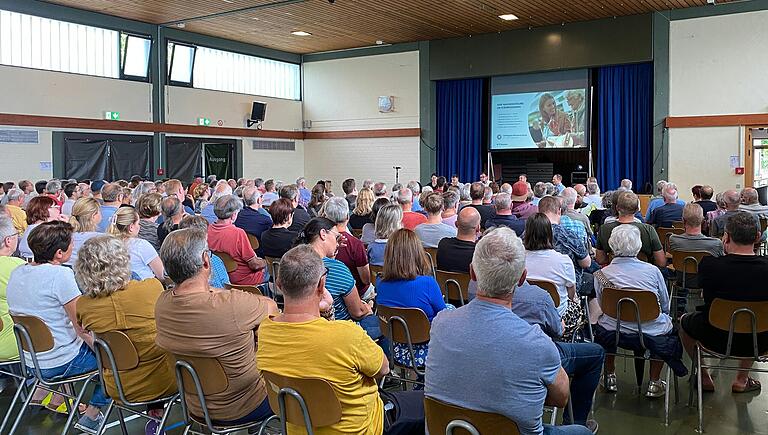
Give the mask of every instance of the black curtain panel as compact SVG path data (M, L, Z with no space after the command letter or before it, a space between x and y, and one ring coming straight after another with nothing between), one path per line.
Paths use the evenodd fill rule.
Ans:
M202 167L200 155L201 149L201 143L200 139L184 138L167 138L166 146L167 160L167 177L178 179L186 183L192 182L195 175L202 174Z
M114 139L110 140L110 158L111 180L129 180L133 175L138 175L145 179L150 179L152 148L151 143L152 137L137 139Z
M85 179L108 179L108 139L64 138L64 178Z
M204 146L205 163L206 169L205 174L210 175L215 174L218 179L226 179L232 177L232 160L231 156L232 152L232 145L228 143L205 143Z

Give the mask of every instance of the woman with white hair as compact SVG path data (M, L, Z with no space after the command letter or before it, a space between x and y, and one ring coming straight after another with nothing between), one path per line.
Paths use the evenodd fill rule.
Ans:
M132 191L131 204L135 206L142 196L146 194L158 192L155 183L151 181L143 181L136 186Z
M649 381L646 397L652 398L665 396L666 383L659 378L665 361L674 370L677 376L685 376L687 370L681 360L682 354L682 346L670 316L670 301L664 277L656 266L638 259L637 256L642 246L641 238L639 229L633 225L623 224L614 228L609 239L609 245L615 256L611 263L594 274L594 281L597 298L602 303L602 290L607 287L622 289L636 289L650 291L656 295L660 310L659 316L655 319L641 324L645 344L654 359L650 362ZM595 342L603 346L607 353L616 353L615 335L617 320L602 313L594 330ZM636 323L622 322L620 345L633 350L640 349ZM606 374L604 388L611 393L617 391L615 368L615 356L606 354L604 370Z
M119 237L123 240L130 255L131 261L131 270L139 280L143 280L155 277L160 280L164 280L165 270L157 252L148 241L138 238L138 234L140 229L140 222L139 214L131 207L121 207L113 216L110 224L107 230L109 234Z
M387 204L378 211L375 222L375 240L369 244L367 249L369 264L379 266L383 266L384 260L384 254L389 236L402 227L403 210L398 204Z

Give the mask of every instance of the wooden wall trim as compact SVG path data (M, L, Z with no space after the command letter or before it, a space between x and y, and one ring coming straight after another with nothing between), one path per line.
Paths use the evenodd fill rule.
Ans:
M339 139L362 138L380 138L403 137L419 137L421 132L420 128L402 128L400 129L389 129L367 130L336 131L318 132L304 132L304 139Z
M101 120L95 119L0 113L0 125L11 126L50 128L137 132L178 134L183 135L220 136L303 140L304 139L339 139L362 138L415 137L420 137L420 128L364 130L315 132L272 130L262 130L242 128L222 127L212 127L178 124L166 124L146 122Z
M760 125L768 124L768 114L736 114L734 115L713 115L695 116L673 117L667 117L664 125L668 128L710 127L716 127Z

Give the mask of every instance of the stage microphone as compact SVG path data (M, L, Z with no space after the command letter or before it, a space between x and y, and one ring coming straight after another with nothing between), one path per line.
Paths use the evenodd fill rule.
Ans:
M393 166L393 169L398 170L402 169L402 167L400 166Z

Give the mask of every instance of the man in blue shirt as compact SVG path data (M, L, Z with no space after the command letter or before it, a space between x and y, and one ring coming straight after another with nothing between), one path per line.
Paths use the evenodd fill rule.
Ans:
M672 228L674 221L682 221L682 215L684 204L680 204L678 201L678 193L674 184L669 183L665 187L662 192L664 204L651 211L649 219L647 219L646 223L663 228Z
M657 181L657 195L649 202L645 218L646 224L650 220L651 214L655 209L664 205L665 201L663 196L663 192L666 187L671 184L676 190L676 186L672 183L668 183L668 182L664 180ZM677 198L676 203L684 207L685 202Z
M485 235L477 245L470 270L471 277L477 281L477 296L468 304L456 310L440 312L432 322L429 356L426 366L425 395L450 404L470 409L504 415L516 423L521 434L563 434L586 435L594 433L597 429L595 421L583 422L590 425L551 426L542 424L544 402L563 408L569 400L569 382L567 373L561 365L561 357L557 347L539 327L531 325L512 311L513 294L517 285L525 279L525 251L520 239L509 228L498 228ZM594 391L574 390L573 403L587 403Z
M557 190L557 194L559 195L565 188L565 187L562 183L562 175L560 174L555 174L554 176L553 174L552 182Z
M512 206L511 196L507 193L500 193L496 195L494 206L495 208L495 214L486 220L486 227L487 229L504 226L511 228L518 236L522 236L524 232L525 228L526 219L519 218L512 214L511 206Z
M123 198L122 187L115 183L111 183L104 186L101 191L104 203L100 206L102 219L97 226L97 231L102 232L106 232L108 227L111 222L113 216L120 206Z
M245 207L241 210L235 223L236 226L244 230L245 232L254 236L261 242L261 234L272 227L273 223L271 217L260 213L262 196L256 187L246 187L243 191L243 199Z

